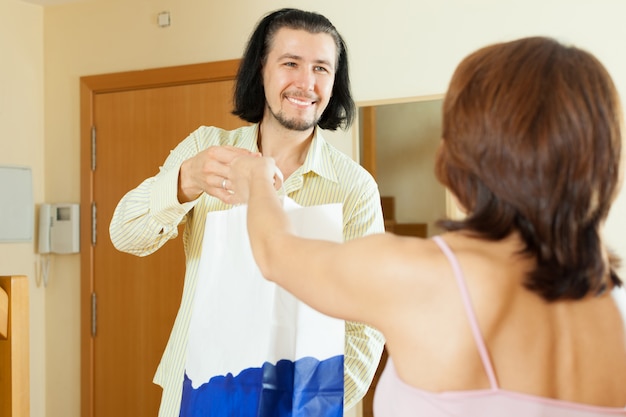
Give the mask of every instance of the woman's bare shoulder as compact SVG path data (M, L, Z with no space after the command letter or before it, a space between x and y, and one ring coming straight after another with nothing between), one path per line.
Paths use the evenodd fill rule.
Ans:
M390 283L395 284L399 294L413 294L414 301L431 299L438 294L449 290L449 284L444 278L451 273L451 269L444 254L433 239L402 236L389 233L385 233L376 236L372 246L376 248L376 252L371 252L372 256L376 258L376 262Z

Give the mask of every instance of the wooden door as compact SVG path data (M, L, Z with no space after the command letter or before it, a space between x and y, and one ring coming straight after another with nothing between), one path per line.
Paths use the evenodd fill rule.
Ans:
M376 106L365 106L360 108L361 126L361 141L360 145L361 149L361 158L360 163L375 179L377 174L376 155L377 136L376 133Z
M152 383L153 376L168 339L181 298L185 267L181 235L148 257L138 257L118 252L110 241L108 228L115 207L123 195L146 178L155 175L171 149L200 125L215 125L229 129L245 124L231 113L233 81L239 60L87 77L81 78L81 353L81 415L95 417L156 416L162 389Z
M375 179L377 175L376 154L377 135L376 134L376 106L366 106L360 108L361 126L361 159L360 163ZM371 384L362 401L362 417L373 417L373 403L374 395L378 381L386 363L387 355L386 349L384 349L374 377ZM388 222L385 217L385 228L388 229ZM383 214L386 215L385 211L383 208Z

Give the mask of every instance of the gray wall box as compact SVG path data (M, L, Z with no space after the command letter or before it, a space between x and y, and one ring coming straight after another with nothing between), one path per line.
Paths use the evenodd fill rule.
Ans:
M0 166L0 243L7 242L30 242L33 240L34 228L34 206L33 197L32 174L31 169L27 167L7 166Z

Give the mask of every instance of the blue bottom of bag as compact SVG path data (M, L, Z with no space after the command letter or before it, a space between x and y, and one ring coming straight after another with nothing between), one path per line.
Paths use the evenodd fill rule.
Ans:
M233 417L343 417L343 396L344 386L343 354L320 362L316 358L306 357L293 362L289 360L281 360L275 365L266 362L262 368L247 368L238 375L215 376L195 390L186 374L184 381L180 417L204 417L208 416Z

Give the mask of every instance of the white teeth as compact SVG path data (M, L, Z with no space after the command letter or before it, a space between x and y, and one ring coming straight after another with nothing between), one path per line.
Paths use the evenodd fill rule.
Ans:
M288 100L296 104L301 105L308 105L312 103L310 101L306 101L302 100L292 97L287 97Z

